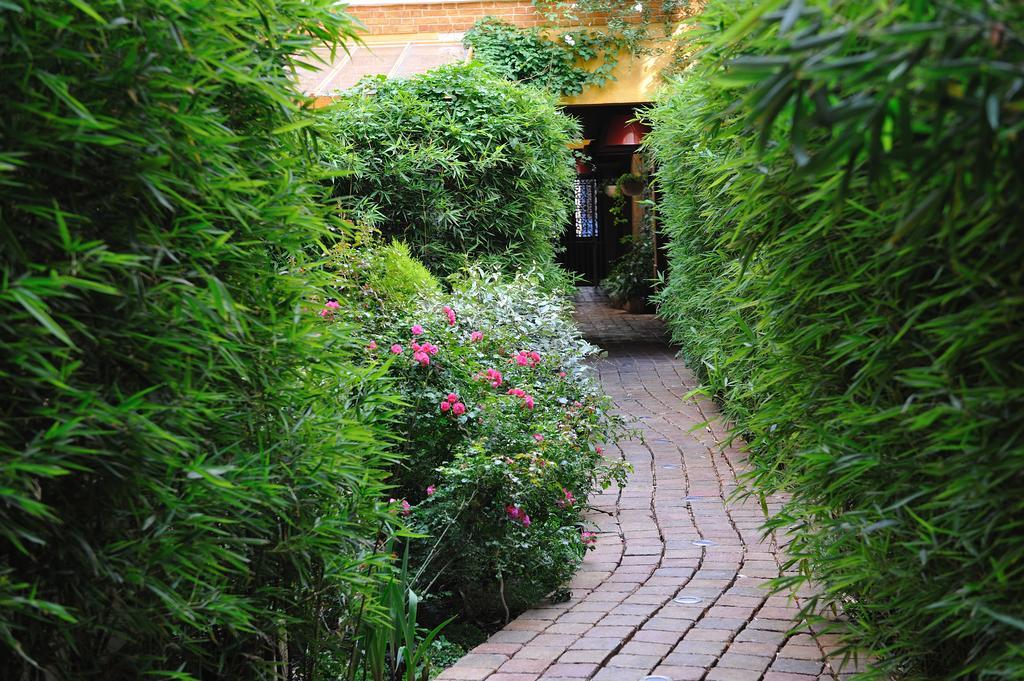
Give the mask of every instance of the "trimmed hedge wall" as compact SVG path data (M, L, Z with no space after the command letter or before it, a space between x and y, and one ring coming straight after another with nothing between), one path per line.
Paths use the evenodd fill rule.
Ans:
M651 114L649 148L657 159L664 226L670 237L671 276L659 304L689 362L699 370L751 447L760 490L792 489L795 499L771 525L799 527L791 552L800 574L781 586L812 579L825 588L817 607L840 605L850 619L851 644L881 656L877 676L895 673L920 678L1024 678L1024 315L1024 7L1020 3L948 2L878 3L859 0L760 3L711 0L701 18L700 61L674 84Z

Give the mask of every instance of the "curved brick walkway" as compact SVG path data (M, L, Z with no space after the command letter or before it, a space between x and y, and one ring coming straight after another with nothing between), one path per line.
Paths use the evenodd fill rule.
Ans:
M652 315L628 315L610 308L596 289L583 289L577 299L577 318L587 337L608 351L608 356L595 363L603 385L623 415L637 419L643 438L619 443L619 453L635 467L626 488L594 495L591 517L600 530L598 542L571 583L572 597L568 602L541 605L524 613L439 676L439 680L500 681L574 680L615 681L808 681L843 678L826 659L821 646L832 643L832 637L790 633L800 606L786 596L769 596L764 584L779 573L781 547L775 538L762 539L763 514L757 501L726 501L748 464L739 449L718 444L725 439L712 402L684 397L698 382L667 345L663 325ZM782 499L769 498L769 512L777 511Z

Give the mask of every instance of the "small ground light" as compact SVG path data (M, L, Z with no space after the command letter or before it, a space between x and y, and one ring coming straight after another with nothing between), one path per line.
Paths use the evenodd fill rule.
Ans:
M691 605L697 604L703 601L703 598L694 596L681 596L673 599L676 604Z
M673 680L669 677L658 675L652 675L644 677L643 681L671 681Z
M691 541L692 545L704 547L712 546L716 545L714 541L703 539Z

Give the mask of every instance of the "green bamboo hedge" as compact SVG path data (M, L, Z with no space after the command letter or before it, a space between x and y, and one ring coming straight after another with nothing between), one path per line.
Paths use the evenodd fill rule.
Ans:
M975 1L880 3L865 0L740 2L711 0L693 37L695 65L678 80L650 115L655 127L648 144L658 162L664 224L670 238L671 274L659 304L688 360L699 370L750 443L760 489L790 488L795 499L771 525L799 527L791 555L801 577L824 585L820 604L843 605L855 643L882 657L876 674L896 673L919 678L1024 678L1024 173L1024 4Z
M332 214L308 140L309 118L292 83L292 66L312 59L312 48L353 35L354 23L329 0L10 0L0 4L0 475L0 678L25 680L322 678L328 648L338 645L349 599L367 579L361 561L372 560L385 458L377 426L392 410L375 377L356 367L353 334L342 324L325 325L309 300L325 282L306 254L345 228Z
M365 78L358 87L346 92L326 113L325 127L331 132L322 148L325 165L341 172L335 190L341 207L352 220L379 227L384 236L401 238L435 274L447 275L468 266L497 265L508 271L542 267L552 288L564 288L569 277L554 264L554 254L569 217L575 173L570 142L581 135L577 121L557 110L554 97L534 88L505 80L478 64L450 65L405 79Z

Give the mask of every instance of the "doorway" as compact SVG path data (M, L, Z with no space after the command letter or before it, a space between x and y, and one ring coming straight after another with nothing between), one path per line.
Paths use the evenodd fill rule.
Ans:
M574 184L574 207L561 241L562 249L559 260L563 267L579 276L581 284L595 286L608 275L612 265L625 251L622 238L633 233L633 212L631 199L617 195L616 184L621 175L631 172L637 145L609 144L609 126L635 115L635 105L565 107L565 112L577 118L583 129L585 144L583 152L588 158L586 163L580 165Z

